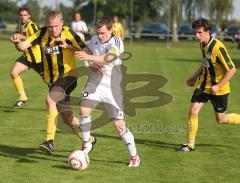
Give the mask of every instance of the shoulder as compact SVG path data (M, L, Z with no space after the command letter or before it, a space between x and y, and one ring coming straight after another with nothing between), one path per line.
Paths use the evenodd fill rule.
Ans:
M216 41L215 48L217 52L220 48L226 49L224 44L223 43L223 42L216 38L214 38L215 43Z
M120 37L115 35L114 36L113 35L109 41L110 44L113 44L119 47L120 47L120 46L122 43L122 41Z

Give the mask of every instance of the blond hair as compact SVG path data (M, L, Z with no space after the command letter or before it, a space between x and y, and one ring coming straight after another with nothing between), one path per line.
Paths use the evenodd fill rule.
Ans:
M51 10L47 15L46 20L48 21L50 19L56 19L54 18L59 17L62 21L63 19L63 18L62 14L60 10Z

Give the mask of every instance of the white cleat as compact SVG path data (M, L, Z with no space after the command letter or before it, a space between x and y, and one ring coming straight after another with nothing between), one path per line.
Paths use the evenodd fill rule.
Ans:
M138 155L134 156L132 156L129 164L128 167L138 167L140 165L141 161Z

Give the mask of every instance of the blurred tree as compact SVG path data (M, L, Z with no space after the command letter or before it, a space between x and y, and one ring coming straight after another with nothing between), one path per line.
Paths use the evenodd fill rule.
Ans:
M169 0L170 4L171 19L172 35L172 42L178 42L179 40L178 41L177 27L178 21L177 23L178 14L178 10L180 3L180 1L178 0Z
M15 0L1 0L0 3L0 21L2 21L10 23L16 23L17 21L17 10L18 12L17 1Z
M232 13L233 7L233 0L223 0L225 1L217 0L210 0L206 3L210 4L208 5L209 9L208 11L209 17L210 19L216 22L216 24L220 26L221 27L223 26L224 22L228 17L228 15Z

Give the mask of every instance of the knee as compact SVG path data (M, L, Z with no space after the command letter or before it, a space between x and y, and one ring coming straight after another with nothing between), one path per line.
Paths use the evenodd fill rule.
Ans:
M192 107L189 112L189 116L198 116L199 110L196 108Z
M55 105L56 107L56 103L48 94L45 99L46 105L49 106Z
M115 128L118 133L119 134L123 134L121 133L125 132L126 128L126 124L124 120L114 120L114 122L113 123Z
M17 71L13 70L11 70L10 75L10 76L12 79L16 78L19 74Z
M80 106L80 114L83 116L90 116L90 112L89 108L82 106Z

